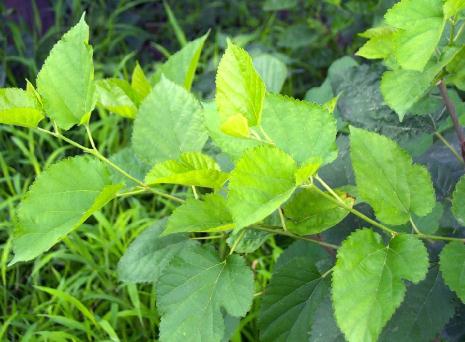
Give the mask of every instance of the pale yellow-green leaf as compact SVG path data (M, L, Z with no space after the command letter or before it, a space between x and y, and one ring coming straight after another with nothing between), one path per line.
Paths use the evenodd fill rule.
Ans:
M228 177L227 173L222 172L219 166L214 159L199 152L188 152L183 154L176 160L169 160L155 164L153 168L149 171L145 178L145 183L151 185L164 183L185 185L188 186L196 186L212 188L216 189L221 187L226 181Z
M228 46L219 64L216 79L216 103L218 110L223 122L232 116L239 114L243 115L247 120L250 127L252 127L260 124L264 98L265 98L265 86L258 73L255 69L251 58L246 51L230 42L228 42Z
M137 95L139 102L140 102L149 94L152 87L142 68L140 66L138 62L137 62L132 74L131 81L131 86Z
M41 106L40 105L34 95L27 91L17 88L2 88L0 91L0 123L28 127L37 127L38 123L44 118Z
M121 79L111 78L96 81L96 90L99 103L109 111L124 117L130 118L134 118L137 112L137 108L136 101L137 103L136 95L130 84L126 81Z
M249 137L249 128L247 119L241 114L239 113L226 119L221 125L221 131L226 134L235 137Z
M383 59L387 58L392 55L395 49L395 40L394 40L396 29L388 26L381 26L377 27L371 28L359 35L362 37L370 39L357 51L356 55L369 59Z
M444 15L447 19L456 15L465 8L465 0L446 0L443 7L444 11Z
M168 220L167 228L162 235L166 235L174 233L185 232L214 232L225 231L233 229L234 227L233 221L230 213L226 206L226 201L221 195L215 194L208 194L202 200L190 199L177 208L175 210Z

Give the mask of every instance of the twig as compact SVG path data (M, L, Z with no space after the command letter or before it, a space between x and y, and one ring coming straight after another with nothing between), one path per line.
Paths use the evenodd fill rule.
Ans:
M456 109L454 104L449 97L447 92L447 88L444 80L441 80L438 86L444 103L449 113L452 120L453 124L459 143L461 151L462 158L465 162L465 135L458 119Z

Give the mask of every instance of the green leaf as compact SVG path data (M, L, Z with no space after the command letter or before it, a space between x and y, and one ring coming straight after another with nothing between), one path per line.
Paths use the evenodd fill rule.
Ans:
M109 172L104 164L97 160L86 157L76 157L63 160L51 166L38 176L21 203L18 212L19 225L14 235L13 246L15 256L11 263L30 260L45 252L69 233L81 225L95 212L99 210L109 201L113 198L121 186L112 184Z
M284 207L284 214L287 219L286 225L288 230L299 235L310 235L319 233L332 227L344 219L350 213L311 188L307 188L297 193ZM344 201L348 207L352 207L356 200L344 192L337 193Z
M219 166L214 159L199 152L188 152L181 154L178 160L170 160L155 164L153 168L149 171L145 178L145 183L149 185L166 183L171 184L177 184L191 186L197 186L217 189L221 188L228 178L228 174L221 171Z
M295 174L296 182L297 185L301 185L309 181L309 177L314 176L322 164L322 160L319 158L311 158L309 161L300 167L298 169Z
M416 283L424 279L428 269L428 253L422 242L411 235L398 235L390 241L388 246L385 246L380 235L369 229L362 229L353 233L346 239L338 250L336 264L334 268L332 293L336 319L338 324L348 341L376 341L382 329L391 317L404 298L405 290L404 279Z
M127 118L134 118L137 111L137 96L129 83L124 80L113 78L108 79L95 81L98 101L102 106L111 112Z
M444 280L448 287L456 293L461 300L465 303L465 246L463 242L453 241L446 245L441 252L440 257L440 270Z
M381 82L381 91L386 102L399 116L401 122L409 109L421 99L433 85L433 81L440 69L436 64L427 68L423 72L399 69L392 71L388 71L384 73Z
M186 236L181 234L177 234L165 237L160 236L166 226L166 219L158 221L148 228L143 231L130 245L121 258L118 264L118 276L121 281L132 283L157 282L165 269L173 258L186 248L192 245L192 241L188 240Z
M329 258L327 253L320 247L304 241L297 241L284 251L279 258L269 283L262 298L258 321L260 332L260 341L301 341L308 340L309 336L313 331L313 326L318 317L317 313L323 303L329 296L329 279L322 278L322 273L324 273L329 265Z
M334 316L332 303L330 298L328 297L321 303L316 312L314 321L309 339L309 341L314 342L347 342L343 334L337 325Z
M351 127L351 157L357 185L360 197L374 208L377 218L384 223L396 225L408 222L412 214L419 216L424 216L431 212L435 204L435 195L430 176L426 168L417 164L413 164L410 155L399 147L396 143L388 138L378 134L353 127Z
M205 125L209 135L217 146L225 153L236 159L242 156L242 154L248 149L260 145L261 143L255 140L241 138L242 134L231 134L230 130L227 135L221 128L221 119L214 102L204 104L203 114ZM245 133L245 129L239 127L239 132Z
M56 122L59 127L66 130L76 124L87 122L94 107L96 102L94 78L94 70L92 57L93 53L92 47L89 44L89 28L82 17L78 24L71 28L52 49L37 77L37 89L42 98L45 113Z
M175 257L160 279L157 289L157 307L162 316L160 327L160 341L220 341L225 333L225 328L223 311L234 317L241 317L245 315L252 304L254 287L252 271L245 264L243 258L237 255L231 255L222 261L209 250L199 246L195 248L185 249L180 255Z
M265 242L271 235L270 233L251 228L253 229L246 229L239 231L232 231L230 235L226 241L229 247L235 247L234 250L237 253L252 253L262 246Z
M168 58L169 59L157 69L157 72L153 75L151 83L155 84L160 80L162 75L178 85L183 86L186 90L190 90L193 82L201 53L205 42L208 36L208 32L205 35L190 42L177 52Z
M192 152L201 151L208 137L203 124L200 104L188 91L163 77L160 82L156 85L142 103L136 116L132 138L132 145L135 152L140 159L151 164L171 159L178 159L183 152Z
M235 168L230 175L229 190L227 204L231 212L237 228L242 228L260 221L277 209L291 196L296 187L295 174L297 170L294 160L282 151L277 148L270 146L260 146L253 149L247 150L242 157L237 163Z
M140 66L138 62L137 62L135 67L134 68L131 78L131 87L134 91L138 97L138 101L141 102L150 92L152 87L143 70Z
M443 15L443 0L401 0L388 11L385 16L386 23L398 30L395 35L395 44L396 42L395 56L399 64L403 69L410 70L422 71L433 54L442 34L445 24L445 19Z
M274 273L262 299L259 321L260 335L260 341L302 341L307 340L313 323L316 317L316 310L329 293L329 281L322 277L315 264L316 260L304 258L295 258L283 268Z
M453 193L452 202L452 211L455 217L459 223L463 226L465 226L465 176L462 176L458 183L456 185L455 189Z
M260 124L262 108L266 90L263 82L255 69L251 58L246 51L230 42L219 64L216 79L216 103L222 122L235 115L240 114L247 118L250 127L255 126Z
M248 138L250 134L247 118L246 118L241 114L239 113L229 117L221 124L220 129L222 132L230 136L241 138Z
M449 18L454 16L456 15L465 8L465 1L463 0L446 0L443 7L444 13L445 18Z
M335 142L337 130L336 125L336 121L331 113L318 104L301 101L282 95L267 94L263 111L262 126L271 139L276 145L294 158L299 163L304 163L310 159L317 157L326 162L334 160L337 155L335 148Z
M207 194L203 200L189 199L180 206L175 209L168 221L167 228L163 233L164 235L181 232L212 232L230 230L234 228L231 215L226 205L226 201L221 195L215 194Z
M441 333L442 329L452 317L455 311L452 292L444 285L439 272L438 267L432 267L425 280L416 285L409 286L405 295L405 299L388 324L381 335L379 340L382 342L392 342L433 341L436 336Z
M41 106L35 97L30 93L18 88L2 88L0 91L0 123L25 127L37 127L39 122L44 118Z
M396 30L391 27L387 26L381 26L377 27L371 28L359 35L359 36L370 39L357 51L356 55L369 59L379 59L377 58L385 59L389 57L394 53L395 49L395 40Z
M351 68L331 82L335 92L340 95L338 101L338 112L343 123L373 131L390 137L410 152L418 155L424 153L433 142L432 135L436 131L438 122L448 116L442 112L443 106L435 95L437 105L434 110L420 113L425 115L406 115L401 123L395 112L387 105L380 91L380 75L386 70L378 64L374 64Z
M268 54L263 54L254 58L253 61L254 66L260 76L264 82L268 91L276 93L280 92L285 81L288 73L286 65L277 58L272 55Z

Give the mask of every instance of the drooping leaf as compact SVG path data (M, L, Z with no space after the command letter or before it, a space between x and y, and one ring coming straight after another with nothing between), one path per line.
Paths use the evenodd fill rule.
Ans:
M237 253L251 253L260 248L271 235L270 233L251 228L253 229L246 229L239 231L232 231L230 235L226 241L228 245L232 248L234 245L234 251Z
M334 226L345 218L349 212L323 196L313 189L309 188L298 192L284 207L284 214L287 219L286 225L288 230L299 235L310 235L319 233ZM356 200L344 192L338 192L339 195L348 207L352 207Z
M208 33L188 43L180 50L171 56L170 56L168 60L158 68L150 83L155 84L160 81L162 75L178 85L183 87L189 91L192 85L199 60L204 44L208 36Z
M0 123L5 124L22 126L23 127L37 127L38 124L44 117L41 106L35 97L28 92L18 88L2 88L0 91Z
M59 127L66 130L72 126L89 120L90 114L94 107L96 99L95 95L94 72L93 62L92 58L93 52L92 48L89 44L89 28L82 17L78 24L71 28L52 49L37 77L37 89L43 100L44 112L50 117L55 120Z
M430 176L425 167L412 163L412 158L393 141L386 137L351 126L351 157L360 197L372 206L378 219L383 222L396 225L406 223L412 214L419 216L424 216L431 212L435 204L435 195Z
M437 266L434 266L429 272L425 280L416 285L412 285L408 287L403 303L396 312L385 328L379 339L382 342L413 342L432 341L440 332L453 315L455 310L453 302L453 294L445 285L442 280Z
M257 222L263 219L281 206L292 194L296 186L295 174L297 170L296 164L292 158L277 148L272 146L260 146L246 151L243 156L237 163L235 168L230 175L229 190L227 204L231 212L237 228L242 228Z
M264 98L265 98L265 85L255 69L251 58L246 51L230 42L219 64L216 79L216 104L221 118L221 122L225 122L230 117L240 114L246 118L250 127L255 126L260 124Z
M465 177L462 177L457 184L454 191L452 201L452 211L455 217L459 223L463 226L465 226Z
M271 139L276 145L294 158L299 163L304 163L312 158L320 158L326 162L332 161L336 157L335 144L337 129L335 120L331 113L321 106L316 104L297 100L281 95L267 94L264 107L262 121L262 126Z
M436 75L437 69L435 68L429 68L421 72L417 71L400 69L392 71L388 71L384 73L381 82L381 91L387 104L396 111L401 121L403 120L404 116L411 107L422 98L425 94L432 86L432 81Z
M412 108L428 91L433 85L433 81L443 68L451 62L460 51L458 47L448 47L443 50L441 55L438 60L429 62L422 71L407 70L397 69L393 71L388 71L384 73L381 83L381 91L387 104L397 112L401 121L403 120L405 114L410 110L415 111L415 108Z
M142 232L131 244L125 252L118 264L118 276L121 281L132 283L157 282L170 261L184 249L192 246L192 243L185 235L177 234L165 237L160 236L166 226L166 218L157 222Z
M182 232L211 232L229 230L234 228L231 215L226 205L225 199L221 195L215 194L207 194L203 200L189 199L179 207L175 209L168 221L167 227L163 234L164 235Z
M111 78L109 79L99 80L95 82L98 102L109 111L124 117L130 118L134 118L137 111L137 101L136 94L127 81L121 79Z
M322 277L323 273L328 265L321 266L325 261L329 261L328 254L319 247L303 241L299 241L291 245L279 258L275 270L262 298L258 322L261 341L299 341L308 340L309 336L312 331L313 325L317 318L317 311L329 295L329 280Z
M224 317L221 310L234 317L241 317L246 314L252 303L254 287L252 271L245 264L244 260L239 255L231 255L222 261L208 249L199 246L183 250L181 254L175 257L161 277L157 287L157 307L162 316L160 327L160 341L220 341L225 334Z
M138 101L140 102L149 94L152 87L142 68L141 67L137 61L135 68L134 66L134 69L131 78L131 87L134 91L138 97Z
M279 93L287 77L288 72L285 64L277 58L272 55L268 54L262 54L253 59L253 63L257 71L264 82L268 91L275 93Z
M445 283L452 290L456 293L461 300L465 303L465 246L464 242L454 241L446 245L441 252L440 257L440 270Z
M445 25L445 19L443 15L443 0L401 0L388 11L385 16L386 23L398 30L395 35L395 44L396 42L395 54L396 60L403 69L410 70L422 71L433 54L435 49L439 42Z
M411 235L398 235L390 241L388 246L384 245L380 235L369 229L364 229L356 231L349 236L338 250L336 266L334 267L332 293L336 319L338 324L348 341L376 341L383 328L403 300L405 292L405 285L403 280L408 280L416 284L425 278L428 268L428 253L422 242Z
M203 123L200 105L196 99L182 87L163 77L160 82L155 86L141 104L135 120L132 138L132 146L138 157L149 164L153 164L171 159L178 159L183 152L195 152L201 150L208 138Z
M51 166L37 177L18 209L19 225L14 235L13 246L15 255L11 263L30 260L45 252L69 233L87 220L94 212L98 210L114 197L117 191L121 188L120 184L112 184L110 174L104 164L97 160L86 157L76 157L61 161Z
M226 133L221 130L221 121L220 116L213 102L205 104L202 112L209 135L217 146L225 153L236 159L243 155L245 150L259 145L261 143L255 140L240 138L238 134L231 134L231 132Z
M227 173L222 172L219 166L213 158L199 152L188 152L181 154L178 160L170 160L155 164L153 168L148 173L145 178L145 183L149 185L166 183L173 184L177 184L191 186L197 186L218 189L224 184L228 177Z

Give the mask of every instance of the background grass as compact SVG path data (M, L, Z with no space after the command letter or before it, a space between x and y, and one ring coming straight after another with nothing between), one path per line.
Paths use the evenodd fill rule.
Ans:
M94 47L96 73L100 76L127 76L137 61L150 70L190 40L211 30L201 61L194 89L199 96L210 97L213 92L215 70L228 36L251 51L272 53L286 63L289 73L283 92L301 98L311 86L319 85L325 77L328 65L336 58L354 52L361 42L355 34L370 26L394 1L361 0L281 1L201 1L191 0L162 2L145 0L68 0L49 1L45 0L6 0L0 3L0 86L24 86L26 78L33 80L52 46L67 29L76 22L84 11L92 31L91 42ZM170 213L172 205L164 200L147 196L114 201L53 249L33 262L7 267L11 254L11 237L15 224L15 212L19 202L36 175L49 165L62 158L80 152L51 138L26 129L0 126L0 340L13 341L100 341L109 340L135 341L156 339L159 319L155 303L156 293L151 285L125 285L118 281L115 270L119 259L133 239L153 221ZM103 112L93 116L92 129L97 144L105 154L111 155L127 145L131 132L128 120ZM269 279L274 263L288 241L269 239L261 249L247 256L256 276L257 297ZM233 341L258 341L256 324L257 309L255 305L233 336ZM69 133L77 140L84 136L82 129L75 129ZM286 7L280 10L270 10L277 6Z

